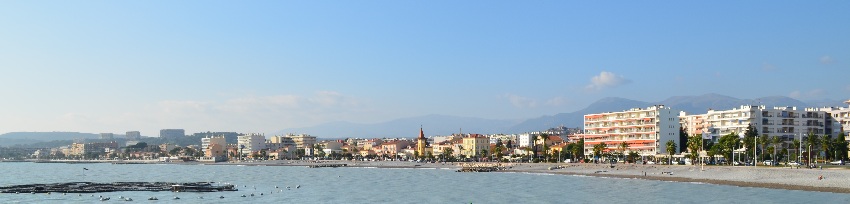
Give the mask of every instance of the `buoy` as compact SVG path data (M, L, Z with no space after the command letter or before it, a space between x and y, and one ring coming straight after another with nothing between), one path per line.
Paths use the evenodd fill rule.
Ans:
M174 199L176 200L177 199L181 199L179 197L175 196Z
M223 196L218 197L221 199L222 199L225 197Z
M242 197L247 197L247 196L243 194L244 195L239 196Z
M252 192L250 195L251 196L255 196Z

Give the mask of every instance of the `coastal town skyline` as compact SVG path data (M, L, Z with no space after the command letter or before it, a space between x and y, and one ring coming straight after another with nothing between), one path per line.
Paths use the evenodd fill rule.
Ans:
M213 130L270 133L288 128L313 126L336 121L375 123L401 118L435 114L494 119L524 119L575 111L607 96L658 102L669 97L715 93L740 98L784 96L807 102L821 100L844 101L850 93L850 83L840 74L849 70L850 29L846 25L848 2L800 5L769 2L743 2L731 7L706 3L679 3L667 6L648 6L636 3L619 4L544 2L529 4L501 2L478 3L354 2L258 2L247 4L220 2L106 2L55 2L49 6L33 2L4 2L0 9L0 24L7 32L0 32L0 94L6 96L0 102L0 133L23 131L123 132L137 130L150 137L159 129L182 128L190 132Z

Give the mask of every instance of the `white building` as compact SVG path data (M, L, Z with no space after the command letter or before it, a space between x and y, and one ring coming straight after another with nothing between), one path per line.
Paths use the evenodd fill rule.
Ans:
M802 110L792 107L778 107L768 108L764 106L756 106L746 105L729 110L709 110L707 113L698 115L682 115L682 123L688 130L689 134L696 134L701 132L695 130L708 131L714 141L726 134L736 133L743 138L747 127L751 125L758 131L759 136L778 137L785 141L791 141L795 138L806 135L810 133L818 135L829 134L826 130L826 120L827 116L826 112L813 108L809 108ZM702 120L702 122L696 122L692 120Z
M250 155L253 152L259 151L265 148L265 138L262 134L251 133L253 134L242 135L238 136L238 147L241 153Z
M211 137L201 138L201 148L202 150L206 150L209 149L210 145L216 144L222 147L226 147L227 146L226 142L226 138L223 136L213 136L215 137Z
M821 108L818 110L825 111L828 115L826 123L828 130L826 131L834 136L838 136L836 135L843 130L846 136L850 137L850 107L841 107L837 108L833 107L826 108ZM850 106L850 100L843 102Z
M679 147L679 133L680 123L678 116L679 112L663 105L656 105L644 109L636 108L624 111L592 114L588 114L584 116L584 134L576 134L572 140L585 139L585 155L593 155L593 145L604 143L606 146L604 152L616 150L618 145L625 141L629 146L625 153L636 152L642 155L667 155L665 143L671 140Z
M522 133L517 136L517 145L520 147L528 147L533 146L535 141L537 138L537 134L535 133Z
M295 142L297 149L304 149L310 147L312 147L317 141L317 137L305 134L301 134L297 135L293 134L290 133L285 136L290 138Z

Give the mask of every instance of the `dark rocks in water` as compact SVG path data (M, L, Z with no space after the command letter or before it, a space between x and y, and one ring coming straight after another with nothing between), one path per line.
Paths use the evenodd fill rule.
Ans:
M127 191L164 191L187 192L205 192L228 191L238 191L235 187L229 184L225 185L214 185L210 182L179 183L163 182L124 182L104 183L82 182L71 182L69 183L37 184L14 185L10 186L0 187L0 193L12 193L21 192L44 193L54 192L73 193L91 193L104 192Z

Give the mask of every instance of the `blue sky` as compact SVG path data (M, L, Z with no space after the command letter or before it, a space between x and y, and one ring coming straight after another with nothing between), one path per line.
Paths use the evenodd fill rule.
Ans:
M612 96L648 101L660 101L672 96L716 93L742 98L782 95L804 100L850 98L850 11L850 2L832 1L779 3L773 1L703 2L616 2L608 3L553 1L511 2L499 1L151 1L3 1L0 5L0 123L0 132L35 131L125 132L138 129L143 135L156 136L161 128L185 128L187 132L228 131L269 133L286 128L311 126L332 121L371 123L427 114L439 114L498 119L521 119L578 110L601 98Z

